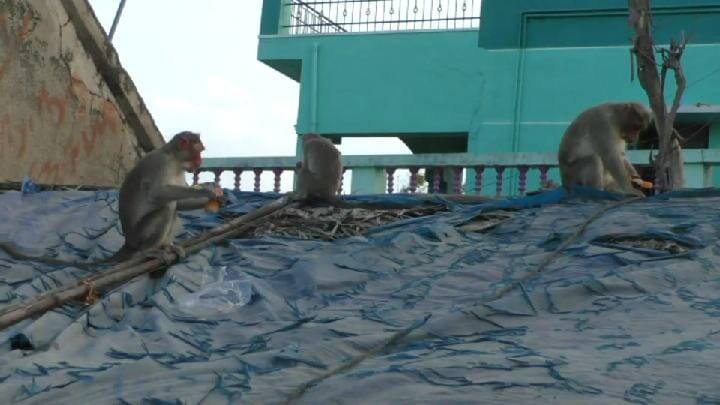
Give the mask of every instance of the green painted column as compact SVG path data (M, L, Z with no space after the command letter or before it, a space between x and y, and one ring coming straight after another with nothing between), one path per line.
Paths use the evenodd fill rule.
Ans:
M290 28L288 27L292 22L291 8L290 6L291 2L288 0L275 0L280 2L279 18L278 25L278 29L277 33L280 35L290 35Z
M303 157L303 145L302 138L299 134L296 138L296 160L298 161L302 161ZM297 174L293 172L293 191L297 191Z
M711 168L708 167L708 173L706 173L705 165L701 163L687 163L684 165L685 179L685 183L683 188L701 188L709 186L708 181L712 181L708 178L710 178Z
M386 173L382 168L366 167L362 168L356 168L352 169L351 188L351 194L381 194L386 192Z
M720 187L720 165L712 164L707 165L707 174L708 178L707 180L708 186L716 187ZM720 122L716 122L710 126L709 139L709 143L708 147L711 149L720 148ZM688 174L686 172L686 179L688 178Z
M279 33L280 17L283 6L283 0L263 0L261 19L260 30L260 35L275 35Z

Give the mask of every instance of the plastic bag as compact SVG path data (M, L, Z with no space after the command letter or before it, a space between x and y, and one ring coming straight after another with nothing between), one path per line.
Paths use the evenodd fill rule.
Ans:
M35 183L27 176L26 175L23 179L21 186L21 191L22 195L32 194L36 193L40 191L40 187Z
M225 269L223 266L220 271L219 275L216 280L207 283L203 283L201 287L197 292L189 294L180 299L178 305L181 310L189 315L204 318L210 318L230 312L247 304L251 301L253 293L252 282L246 279L225 280Z

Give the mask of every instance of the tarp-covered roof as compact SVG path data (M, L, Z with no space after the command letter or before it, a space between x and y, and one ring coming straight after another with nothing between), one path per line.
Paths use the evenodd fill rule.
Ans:
M138 403L143 400L191 403L277 403L292 399L307 403L521 403L550 400L554 403L716 403L720 401L720 244L720 193L710 190L682 192L623 205L606 212L540 274L493 301L493 292L527 275L575 229L608 202L602 199L566 200L560 189L533 197L459 207L444 213L379 228L369 235L330 242L276 238L238 239L206 250L175 265L159 280L143 276L117 289L91 307L67 306L0 332L0 396L4 403ZM13 192L0 195L0 240L11 240L34 254L57 253L64 259L107 255L123 242L117 222L116 192L46 192L28 195ZM80 280L88 272L12 260L0 252L0 300L5 304ZM456 225L497 208L516 208L503 223L481 232L465 232ZM219 216L195 211L184 215L184 237L220 223ZM275 197L239 192L226 210L243 212ZM651 237L676 248L656 250L624 242Z

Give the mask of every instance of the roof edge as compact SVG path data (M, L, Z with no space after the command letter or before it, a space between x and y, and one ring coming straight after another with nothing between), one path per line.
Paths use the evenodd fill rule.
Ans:
M81 44L92 60L102 78L107 84L126 118L126 122L133 131L141 147L146 153L161 146L166 143L130 76L120 63L118 55L114 47L108 39L106 33L87 0L61 0L61 3L69 17L75 29Z

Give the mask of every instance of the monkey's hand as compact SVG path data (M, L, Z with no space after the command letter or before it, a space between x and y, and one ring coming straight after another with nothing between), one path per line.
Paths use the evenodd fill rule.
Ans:
M632 184L636 187L644 189L652 189L653 187L654 186L652 182L645 181L643 180L639 177L633 177L631 180Z
M201 192L203 198L207 198L208 200L212 200L216 198L220 195L220 196L224 195L221 188L216 186L212 186L211 188L209 184L200 184L192 186L192 188Z
M213 213L217 213L224 204L225 204L226 200L223 189L219 187L215 187L213 191L213 198L209 199L205 206L205 211Z

